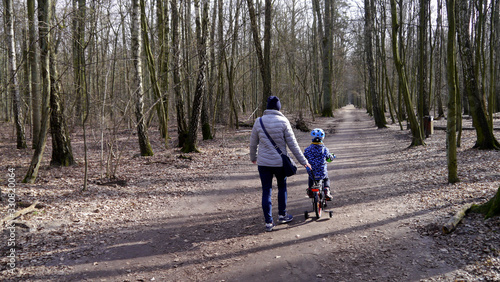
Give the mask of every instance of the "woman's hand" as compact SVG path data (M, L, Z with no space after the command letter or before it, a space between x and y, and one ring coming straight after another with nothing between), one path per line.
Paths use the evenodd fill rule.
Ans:
M304 165L305 168L308 169L306 168L312 169L311 165L308 163Z

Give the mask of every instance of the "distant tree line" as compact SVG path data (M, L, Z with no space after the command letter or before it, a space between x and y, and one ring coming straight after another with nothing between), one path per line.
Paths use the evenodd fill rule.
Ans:
M17 148L22 149L30 145L35 150L25 181L34 183L49 133L52 141L52 165L68 166L74 163L70 134L82 126L84 139L88 128L101 131L102 150L111 155L116 141L113 137L117 129L126 127L137 132L139 154L149 156L162 148L152 148L149 139L149 129L157 128L167 148L170 143L169 126L177 130L175 144L185 152L198 151L197 139L200 132L203 139L217 138L217 124L236 129L261 114L269 95L279 96L283 101L283 111L288 114L332 117L335 109L349 103L365 108L373 117L378 128L387 126L386 115L403 129L403 121L409 124L414 146L425 144L425 119L431 116L448 118L449 164L456 164L453 152L459 146L462 114L471 115L477 134L476 147L482 149L500 149L493 133L493 114L500 111L500 0L438 1L384 1L366 0L357 7L345 0L210 0L122 0L110 1L2 0L3 24L0 28L0 40L6 43L0 50L0 118L14 124ZM452 168L449 182L457 181Z

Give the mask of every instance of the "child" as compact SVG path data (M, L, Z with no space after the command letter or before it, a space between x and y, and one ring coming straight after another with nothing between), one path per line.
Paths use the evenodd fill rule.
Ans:
M304 154L308 161L312 167L313 172L316 179L314 180L319 180L323 179L325 196L327 201L331 201L332 197L330 190L330 182L328 176L327 167L326 162L330 162L336 157L330 153L327 147L323 144L323 140L325 136L324 130L317 128L312 130L311 135L313 137L311 145L305 149ZM309 188L313 185L313 179L309 176ZM308 195L310 190L308 188Z

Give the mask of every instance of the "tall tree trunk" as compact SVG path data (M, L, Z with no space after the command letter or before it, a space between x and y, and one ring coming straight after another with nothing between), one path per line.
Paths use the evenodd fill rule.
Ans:
M490 126L493 131L493 115L496 109L496 100L495 96L500 96L497 92L500 92L498 72L500 67L500 62L499 58L500 54L500 36L500 31L497 29L500 28L500 0L492 0L491 19L490 44L490 91L488 101L488 109L490 120Z
M35 0L27 0L27 7L29 31L29 60L31 75L31 102L32 124L32 148L35 149L35 147L38 142L38 138L40 134L41 120L41 99L39 89L39 81L38 52L36 44L37 39L36 36L35 13Z
M8 85L9 85L13 101L14 119L16 129L17 143L17 148L22 149L27 148L26 141L25 132L24 130L22 112L20 103L21 103L19 87L18 83L16 53L14 33L14 25L13 2L12 0L4 0L5 14L5 19L4 17L8 49L9 73Z
M428 43L427 39L428 33L427 23L428 23L429 14L428 10L429 0L419 0L419 18L418 41L418 58L419 56L418 65L418 113L422 134L424 131L424 117L429 115L429 105L428 96L429 91L428 68L428 53L427 49Z
M323 51L322 56L323 75L322 84L323 94L323 98L322 117L333 117L333 109L332 96L333 92L332 85L332 66L333 46L332 29L333 31L332 22L332 12L333 0L325 0L324 25L324 32L322 40Z
M370 94L372 105L373 114L376 125L379 128L385 128L387 123L385 117L384 113L379 102L378 94L376 91L375 80L376 82L375 73L375 68L373 56L372 40L373 30L373 13L375 10L373 0L364 0L365 8L365 32L364 43L365 49L366 61L368 72L368 90Z
M400 85L402 88L402 94L406 108L407 115L409 120L412 136L412 141L411 146L425 145L418 123L417 118L415 114L409 91L407 78L403 68L403 64L400 57L398 43L398 30L400 26L398 22L397 13L396 0L391 0L391 4L392 38L392 46L394 59L399 78L400 78Z
M442 20L442 0L438 0L437 4L438 6L436 22L437 26L435 35L436 45L436 52L437 56L436 59L435 82L435 94L437 102L437 117L440 118L444 117L444 113L443 106L441 91L442 77L442 69L441 67L443 62L442 58L443 52L443 44L444 38L443 40L444 33L443 35Z
M163 99L158 81L157 79L155 63L151 48L149 41L149 30L147 22L145 6L144 0L140 0L140 4L141 14L140 18L141 24L142 35L149 73L152 91L153 91L155 99L155 109L156 107L160 128L160 134L164 137L167 135L168 129L167 118L164 105L163 103ZM164 144L165 148L168 148L168 139L164 138Z
M212 128L211 129L210 117L214 116L215 109L214 96L215 76L214 72L215 68L215 35L217 15L217 0L214 0L213 4L212 17L212 21L210 33L210 56L208 73L207 78L207 82L208 92L206 97L203 101L201 117L201 124L202 130L203 140L213 139Z
M496 66L495 73L494 78L495 76L495 91L494 95L497 96L493 98L494 112L500 112L500 0L494 0L494 7L495 7L493 15L494 21L494 25L493 29L494 29L496 34L495 39L495 47L494 51L495 53L495 57L494 66Z
M46 144L46 139L49 126L51 85L50 84L50 60L49 53L51 41L50 29L51 9L51 0L39 0L38 3L39 27L40 57L40 66L42 82L42 118L40 134L38 139L38 143L35 148L34 154L24 179L23 180L24 183L34 183L38 174Z
M159 84L161 100L161 107L163 107L163 111L165 116L165 125L166 131L162 132L162 136L165 140L166 147L168 147L168 141L169 137L168 132L169 108L169 93L168 89L169 83L168 77L169 79L169 41L168 37L169 33L168 6L168 2L163 0L157 0L158 34L160 46L159 67Z
M455 31L456 27L455 14L455 0L446 0L447 8L449 29L448 30L447 57L447 67L448 85L449 93L448 97L447 128L447 153L448 175L448 183L455 183L459 181L457 170L457 156L456 117L458 92L456 72Z
M224 37L224 14L223 16L224 7L223 0L218 0L218 45L217 72L217 86L216 109L217 109L216 116L216 120L221 123L226 123L226 118L227 106L225 102L226 99L225 94L224 69L223 62L225 55L225 51L226 45ZM214 129L215 127L215 120L214 122Z
M477 138L474 148L483 149L495 149L500 150L500 143L497 141L489 124L483 96L484 88L479 89L478 72L475 64L479 64L482 62L474 62L474 56L471 43L469 30L470 14L467 5L467 1L457 1L458 17L457 30L460 53L462 61L462 66L465 88L467 95L474 126L476 130Z
M60 88L60 79L58 74L56 62L57 50L57 46L51 46L50 51L50 69L51 85L50 106L51 110L50 125L50 131L52 138L52 158L50 164L57 166L69 166L75 164L73 156L71 143L64 114L64 103ZM55 3L52 3L53 7L52 16L54 16Z
M140 22L140 7L139 0L132 0L131 23L131 58L133 63L132 80L133 95L135 96L135 112L137 123L137 130L140 149L142 156L153 156L153 151L150 144L143 110L144 104L144 100L143 102L144 95L142 79L142 62L141 58L142 48L142 41L139 34Z
M272 95L271 80L270 50L271 36L271 15L272 5L271 0L265 0L265 14L264 37L264 51L262 51L262 45L261 40L259 35L259 31L257 21L253 0L247 0L249 11L251 23L252 32L254 40L254 44L256 49L256 53L260 68L262 78L263 86L263 91L261 99L260 107L263 112L266 108L266 102L268 97Z
M238 41L238 34L239 30L238 28L239 24L239 20L240 4L238 0L236 9L236 13L232 29L233 29L232 44L230 58L229 63L227 57L227 52L225 57L226 71L228 79L228 87L231 116L230 121L232 121L234 116L234 122L232 122L230 126L233 127L233 124L237 128L239 127L238 112L235 105L235 91L234 86L235 82L236 70L234 59L236 56L236 49Z
M198 76L196 86L190 121L188 138L183 147L182 151L187 153L190 152L200 152L197 148L197 137L200 114L202 105L206 90L206 79L207 57L206 55L207 51L207 47L206 43L208 35L208 0L202 0L202 8L203 12L200 11L200 0L195 0L196 14L196 35L197 39L199 63Z
M171 68L172 68L174 88L176 107L177 124L178 138L178 146L182 147L187 138L188 130L184 112L184 104L181 91L180 66L180 51L179 28L179 12L177 0L171 0L172 26L172 63Z

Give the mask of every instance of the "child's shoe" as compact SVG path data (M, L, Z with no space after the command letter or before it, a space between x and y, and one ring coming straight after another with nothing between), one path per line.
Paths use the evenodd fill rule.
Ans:
M332 197L329 187L325 187L324 189L325 197L327 201L331 201L333 197Z
M273 224L275 223L266 223L265 228L266 232L268 232L272 231L275 225Z

